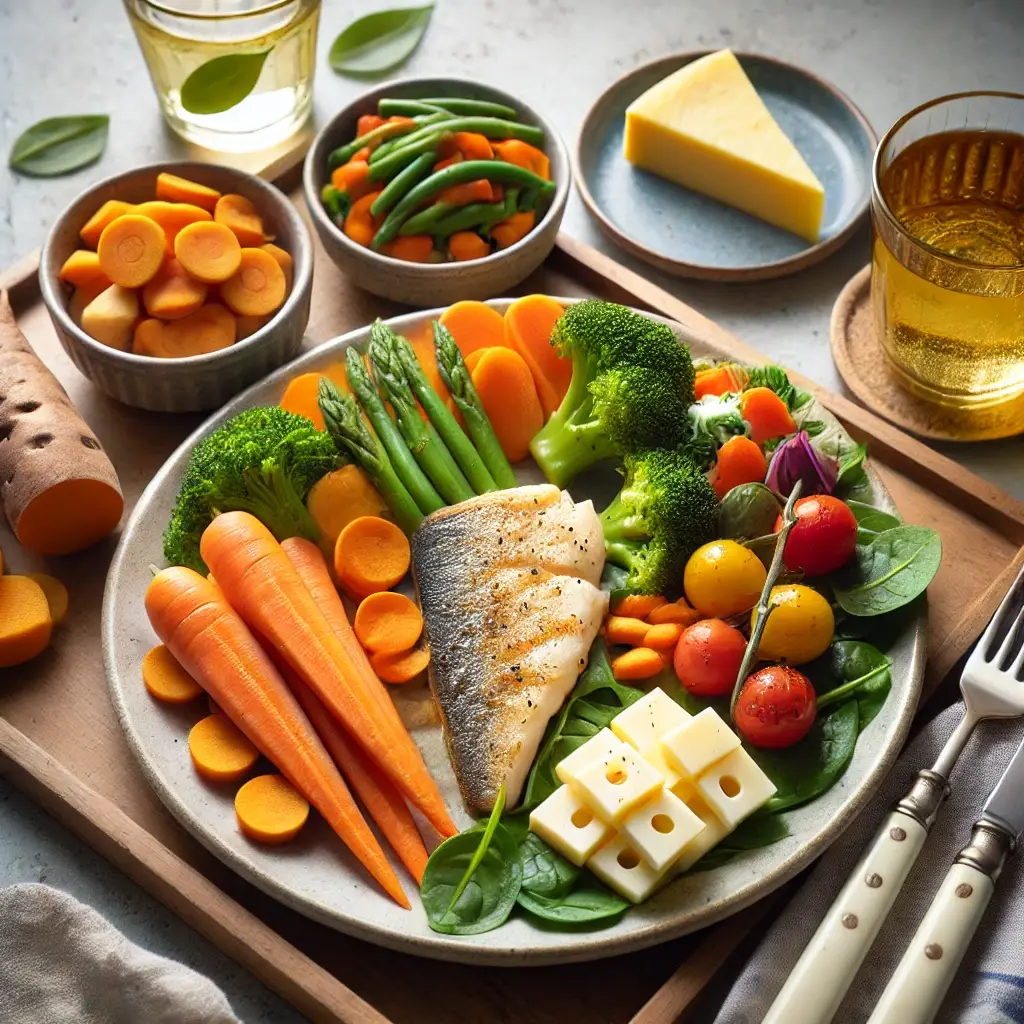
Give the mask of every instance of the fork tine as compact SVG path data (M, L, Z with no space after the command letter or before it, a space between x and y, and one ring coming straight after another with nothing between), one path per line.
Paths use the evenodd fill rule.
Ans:
M1002 670L1009 670L1008 663L1011 657L1016 657L1020 652L1014 650L1020 641L1021 627L1024 622L1024 607L1022 607L1010 625L1006 635L996 654L990 661L998 668L1002 666Z
M1018 601L1024 588L1024 567L1022 567L989 623L977 648L984 652L984 656L987 661L992 662L1002 658L1011 645L1016 632L1020 624L1021 614L1024 610L1024 604L1009 626L1003 642L999 644L998 651L994 649L998 639L1013 607Z

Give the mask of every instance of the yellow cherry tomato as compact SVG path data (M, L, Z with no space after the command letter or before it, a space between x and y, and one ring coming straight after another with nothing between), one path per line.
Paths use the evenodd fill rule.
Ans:
M743 612L752 607L758 601L766 579L766 570L755 554L734 540L721 540L702 545L689 558L684 571L684 588L687 601L703 616L725 618Z
M772 661L784 661L793 666L814 660L828 649L834 632L834 615L828 602L820 593L805 585L791 584L772 588L770 599L770 610L758 651L758 659ZM752 629L757 610L750 616Z

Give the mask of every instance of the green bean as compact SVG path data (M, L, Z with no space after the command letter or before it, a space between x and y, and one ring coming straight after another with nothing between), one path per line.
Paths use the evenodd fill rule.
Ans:
M401 147L392 151L383 159L369 166L368 178L372 181L387 181L398 172L407 166L422 154L433 154L436 163L438 147L443 133L441 129L434 128L431 133L424 136L415 142Z
M393 122L386 122L343 146L339 147L332 151L328 158L328 169L332 170L348 162L358 151L366 146L391 139L397 136L412 134L419 131L422 126L418 124L411 125Z
M378 102L378 114L383 117L398 116L409 116L434 114L442 110L441 106L414 99L391 98L385 97Z
M324 206L331 217L338 226L342 226L345 218L351 206L351 201L348 193L328 183L323 186L321 193L321 199Z
M518 212L525 212L534 209L538 201L539 195L536 189L526 188L522 192L519 198L517 208Z
M502 203L477 203L454 209L451 213L434 222L432 227L425 229L438 240L444 240L459 231L478 229L482 232L510 216L515 211L517 190L511 188ZM403 225L400 234L406 233Z
M519 166L501 161L473 160L454 164L436 172L410 190L388 215L370 243L373 249L377 249L393 239L403 224L420 205L449 187L479 179L487 179L504 185L537 188L540 196L547 196L556 190L554 184Z
M514 108L496 102L456 97L437 98L422 99L418 102L431 106L441 108L457 115L476 116L490 116L502 118L514 119L518 116Z
M453 115L439 111L434 114L414 118L416 125L415 132L400 134L382 143L372 151L369 162L371 165L377 162L389 153L403 145L412 135L417 133L423 128L438 124L439 122L453 120Z
M543 130L539 127L522 124L518 122L491 117L453 117L442 124L447 132L470 132L483 135L490 139L501 139L518 138L540 148L543 144L544 138ZM426 128L420 128L412 135L404 137L403 144L410 144L419 136L437 125L431 125Z
M435 154L425 153L415 159L391 179L370 207L372 217L380 217L388 211L405 195L407 191L429 174L435 162Z
M398 234L403 235L433 233L433 229L437 222L443 219L448 215L460 209L458 206L443 202L436 202L408 218L401 227ZM485 204L472 204L477 206Z

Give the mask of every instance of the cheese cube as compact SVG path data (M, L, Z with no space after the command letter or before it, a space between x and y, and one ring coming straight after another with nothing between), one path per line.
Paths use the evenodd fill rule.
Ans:
M559 762L555 769L555 774L562 783L570 783L582 769L599 760L603 761L613 754L623 749L626 745L613 734L610 729L604 728Z
M611 829L584 804L579 799L568 786L563 785L530 813L530 829L568 860L581 867L587 859L611 834Z
M732 831L703 800L698 793L686 802L689 809L703 822L705 826L685 848L673 866L673 871L682 872L690 868L702 857Z
M596 876L616 891L634 903L639 903L651 894L664 877L664 873L656 871L643 861L640 855L623 836L616 836L596 852L589 860L588 866Z
M687 722L665 735L661 740L662 747L670 764L677 768L681 774L693 777L701 776L709 767L740 746L739 738L712 708L706 708Z
M699 797L694 780L687 776L677 775L676 781L671 783L666 780L666 785L676 797L688 805L690 805L692 800Z
M729 828L734 828L775 794L776 787L748 753L741 746L719 761L697 780L697 788L708 804Z
M636 807L656 794L663 788L664 780L660 773L644 760L640 754L624 743L623 749L602 760L592 763L579 772L571 784L577 794L597 815L610 824L617 824Z
M705 823L684 803L666 789L623 820L621 833L640 854L646 863L657 872L661 872L680 856L684 849L705 827Z
M655 688L638 701L618 714L611 722L611 729L618 738L630 744L646 756L646 751L657 743L662 736L689 721L692 717L660 688Z

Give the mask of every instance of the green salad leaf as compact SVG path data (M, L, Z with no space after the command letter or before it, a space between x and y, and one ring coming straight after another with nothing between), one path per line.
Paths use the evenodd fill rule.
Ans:
M580 869L558 854L543 840L531 831L527 833L519 849L522 874L520 897L524 893L555 899L565 896L572 888L580 874Z
M210 115L220 113L237 106L253 91L258 81L265 62L272 48L263 51L226 54L209 60L191 72L182 85L180 91L180 102L187 111L201 115Z
M849 499L846 503L852 511L857 522L857 540L859 544L867 544L880 533L900 525L902 521L898 516L882 510L870 504Z
M433 4L420 7L378 11L359 18L346 27L335 39L329 52L329 63L337 73L358 77L379 75L399 67L412 55L427 30L433 10Z
M749 540L772 534L777 519L782 509L774 493L764 483L745 483L732 488L721 501L718 512L719 537L728 539Z
M834 641L827 653L807 667L806 673L815 685L819 714L822 708L852 699L857 701L859 715L858 727L861 732L877 715L884 704L892 686L891 659L869 643L855 640Z
M59 176L79 169L99 159L105 148L109 126L109 117L105 115L79 115L45 119L28 128L16 139L9 156L9 165L13 170L26 175L41 177Z
M757 813L744 821L731 833L723 839L690 868L689 872L698 872L719 867L752 850L774 844L790 835L787 823L781 815L770 813Z

